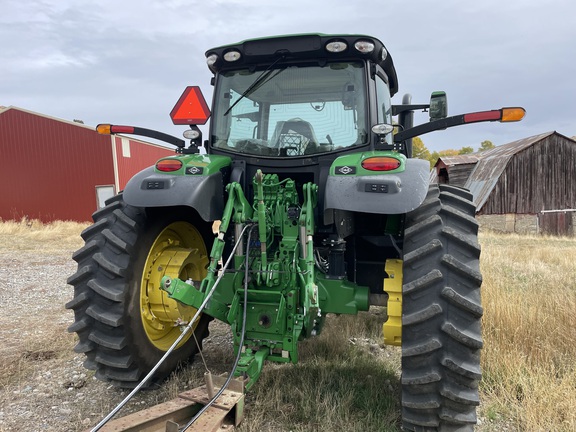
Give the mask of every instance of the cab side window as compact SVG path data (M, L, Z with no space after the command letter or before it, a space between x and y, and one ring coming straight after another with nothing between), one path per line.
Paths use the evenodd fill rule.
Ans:
M384 123L388 124L392 124L392 120L391 99L388 85L383 78L378 75L375 76L376 83L377 112L377 122L380 124ZM386 137L386 141L390 144L392 144L392 134L388 134Z

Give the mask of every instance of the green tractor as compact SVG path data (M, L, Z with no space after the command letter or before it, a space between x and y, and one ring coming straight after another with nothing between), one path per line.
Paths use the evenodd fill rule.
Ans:
M149 129L99 124L98 132L136 134L164 140L176 146L176 154L135 175L122 192L93 214L94 223L81 234L86 244L73 255L79 270L67 280L74 288L74 298L65 306L74 311L75 321L69 329L80 337L75 350L86 355L85 367L95 370L96 377L132 389L153 369L156 373L149 383L158 383L196 354L213 318L231 325L236 355L235 373L249 390L258 379L265 361L297 363L298 341L320 333L327 314L355 314L374 305L387 306L388 319L383 329L385 343L402 346L402 425L407 430L471 430L476 422L482 341L478 226L470 192L444 184L429 185L429 161L412 158L412 137L462 124L486 121L518 121L524 116L523 108L506 108L447 117L445 93L434 92L429 104L412 105L408 94L398 106L390 100L399 88L392 58L380 40L366 35L305 34L249 40L208 50L206 56L214 88L211 112L198 87L188 87L170 114L174 123L192 127L183 133L189 142ZM414 127L413 116L415 110L429 110L431 121ZM212 115L208 138L203 142L200 126Z

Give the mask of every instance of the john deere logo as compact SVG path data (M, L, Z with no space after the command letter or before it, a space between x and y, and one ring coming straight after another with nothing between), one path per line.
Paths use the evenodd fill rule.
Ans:
M343 175L355 174L356 172L356 167L352 166L353 167L347 166L339 166L335 168L335 172L338 176L338 174Z
M193 175L198 175L203 173L203 168L201 167L192 166L186 168L186 174Z

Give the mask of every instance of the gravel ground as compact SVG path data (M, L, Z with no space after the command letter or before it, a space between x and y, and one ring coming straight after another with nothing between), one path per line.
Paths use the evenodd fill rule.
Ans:
M127 391L118 389L93 378L93 372L83 368L84 356L73 352L76 337L65 330L73 321L73 313L65 309L64 304L72 298L73 288L66 284L67 277L76 271L76 263L70 258L76 247L55 251L21 251L4 236L0 236L0 342L0 427L0 431L78 431L88 429L96 424L127 395ZM202 376L201 362L196 362L194 367L174 378L159 390L141 392L120 412L119 416L171 399L180 391L198 385L196 378ZM226 345L229 340L225 328L211 327L212 335L206 341L206 347ZM206 360L216 364L226 362L227 358L216 351Z

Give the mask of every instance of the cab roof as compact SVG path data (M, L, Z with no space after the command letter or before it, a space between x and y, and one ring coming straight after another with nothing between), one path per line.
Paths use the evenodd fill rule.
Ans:
M301 61L317 61L321 64L328 61L369 60L381 66L388 78L391 95L395 94L398 89L397 77L392 58L381 41L374 37L366 35L324 34L295 34L245 40L237 43L216 47L205 52L211 71L216 74L228 70L248 67L272 65L276 63L284 65ZM361 52L354 47L357 42L371 42L375 48L369 52ZM326 48L331 42L340 42L345 44L344 50L337 52L330 52Z

